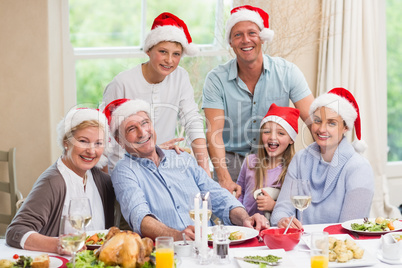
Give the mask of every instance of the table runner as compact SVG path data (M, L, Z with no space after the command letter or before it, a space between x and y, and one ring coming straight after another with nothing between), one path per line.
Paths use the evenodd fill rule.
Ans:
M235 248L242 247L240 248L247 247L256 247L265 246L265 243L263 242L259 242L257 237L252 238L242 243L238 244L230 245L230 248ZM214 246L211 244L209 244L209 247L211 248Z
M356 240L371 239L377 239L381 238L381 235L363 235L359 233L357 234L359 237L360 238L356 238L354 233L347 230L342 227L341 224L334 224L336 225L331 225L324 228L324 231L329 233L330 234L347 234L351 235L352 238Z

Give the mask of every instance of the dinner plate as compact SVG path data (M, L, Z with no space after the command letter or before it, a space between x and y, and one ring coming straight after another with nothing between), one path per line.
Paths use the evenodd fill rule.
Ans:
M358 242L353 239L350 235L346 234L341 234L337 235L329 235L329 237L333 237L339 240L344 240L349 239L356 242L360 248L364 249L364 254L362 258L360 259L352 259L345 263L333 262L329 262L328 267L365 267L372 266L378 263L378 262L375 256L371 255L365 248L360 246ZM302 239L306 244L310 249L311 241L311 236L302 236Z
M49 267L50 268L58 268L62 266L63 266L63 260L61 259L64 259L66 264L68 261L68 260L62 257L57 257L49 256L49 262L50 260ZM17 261L11 257L7 259L11 261L14 262ZM34 259L34 258L39 255L32 255L31 258ZM22 255L27 256L29 255L22 254Z
M391 232L401 231L402 229L402 222L398 220L396 220L393 222L395 229L391 231L372 231L374 232L367 231L353 230L351 226L352 223L364 224L364 219L356 219L354 220L347 221L341 224L341 225L343 228L356 233L364 235L378 235L385 234ZM370 218L369 221L371 222L375 222L375 218Z
M235 244L239 244L251 239L257 236L259 233L258 231L252 228L245 227L241 226L225 226L228 230L230 233L238 231L243 232L245 236L245 238L237 240L234 240L230 241L230 244L234 245ZM211 227L208 227L208 234L212 234L213 232L213 226L209 226ZM212 240L210 240L208 241L212 243Z
M265 249L241 248L235 248L237 249L232 249L231 257L240 257L242 258L246 256L263 256L272 255L277 256L282 258L280 261L280 266L287 267L294 267L293 262L289 259L286 258L286 253L284 249L277 249L271 250L267 248ZM237 263L240 268L254 268L259 267L259 264L254 264L244 261L236 259Z
M101 230L87 231L86 233L87 237L89 237L97 233L102 233L106 235L107 234L109 230L105 229L107 230ZM101 245L86 245L87 249L92 250L98 249Z

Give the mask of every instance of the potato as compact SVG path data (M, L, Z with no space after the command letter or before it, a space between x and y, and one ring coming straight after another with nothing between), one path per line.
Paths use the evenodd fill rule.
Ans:
M380 224L386 219L382 217L378 217L375 219L375 223Z
M364 254L364 250L362 248L358 248L354 250L353 253L353 257L356 259L360 259L362 258Z
M5 259L1 259L0 262L0 268L11 268L13 266L13 262L12 262L9 260Z

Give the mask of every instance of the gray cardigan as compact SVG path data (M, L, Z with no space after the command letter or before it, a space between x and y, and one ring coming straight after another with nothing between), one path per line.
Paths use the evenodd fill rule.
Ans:
M31 231L35 231L43 235L54 237L59 236L59 231L60 221L62 213L66 190L66 185L62 176L55 163L46 170L41 175L35 183L30 193L8 227L6 233L6 243L12 247L21 248L20 242L25 233ZM106 228L113 226L114 218L114 209L115 195L110 176L99 169L94 167L91 171L102 201L104 211Z

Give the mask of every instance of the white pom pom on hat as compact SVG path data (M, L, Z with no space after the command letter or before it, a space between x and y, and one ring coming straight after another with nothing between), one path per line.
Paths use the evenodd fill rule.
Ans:
M239 22L246 21L250 21L256 23L260 30L260 40L269 42L272 41L274 35L274 31L269 28L269 14L260 8L248 5L244 5L231 9L231 15L228 20L226 26L226 40L230 45L230 38L231 30L235 24Z
M352 144L356 152L363 153L367 149L367 145L361 138L361 122L359 108L357 103L353 95L349 91L344 88L334 88L325 94L321 95L314 100L310 107L309 112L311 116L318 108L323 107L327 107L332 110L339 114L345 122L347 127L351 130L354 126L355 130L357 139Z
M193 43L189 32L186 24L181 19L174 15L168 12L164 12L159 15L154 21L150 32L147 36L144 43L144 51L147 52L154 46L159 43L164 41L177 42L182 45L184 54L191 56L195 56L199 52L199 48Z

